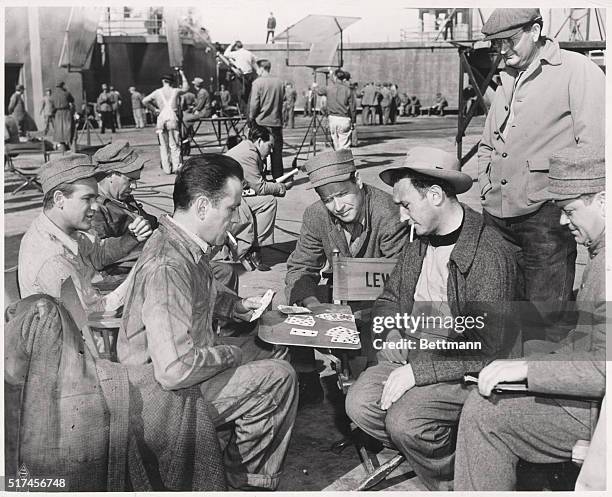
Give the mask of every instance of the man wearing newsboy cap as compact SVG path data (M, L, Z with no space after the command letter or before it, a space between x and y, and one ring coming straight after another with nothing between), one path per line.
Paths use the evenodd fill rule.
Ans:
M350 389L346 401L346 412L356 425L373 437L399 450L429 490L448 490L452 488L455 436L463 404L469 391L461 382L466 373L478 371L493 359L511 357L521 338L511 320L517 284L517 268L512 249L494 229L485 225L481 215L458 201L457 196L472 187L472 177L460 171L459 162L451 153L428 147L415 147L409 151L403 166L382 171L380 178L393 188L393 201L400 207L400 220L411 222L418 239L406 245L372 310L373 347L378 351L378 364L365 370ZM394 320L396 316L421 317L424 322L415 326ZM483 321L477 326L462 326L479 320ZM449 344L458 348L445 348Z
M94 168L86 154L67 154L45 165L40 179L44 194L43 211L32 223L21 241L19 256L19 281L22 298L37 293L47 294L59 299L62 282L71 277L82 300L89 312L116 309L123 304L127 285L122 284L115 291L103 296L92 286L92 280L101 280L100 269L127 255L135 246L146 238L150 232L138 232L138 220L129 225L132 233L129 237L113 238L101 241L89 233L97 206L98 189L96 181L107 173Z
M558 224L559 208L547 198L549 158L553 153L570 146L583 147L602 144L604 140L605 76L598 66L581 54L560 49L557 42L542 36L542 18L539 9L495 9L483 27L483 34L501 54L505 65L491 108L487 116L478 153L478 177L485 222L499 230L517 249L518 261L525 280L524 297L533 304L533 312L523 313L523 328L526 338L544 338L559 341L569 330L559 326L564 303L572 299L576 245L569 232Z
M605 169L603 148L579 151L574 147L552 156L546 196L561 208L559 223L576 241L588 247L589 257L577 298L578 320L576 328L560 343L555 344L553 353L537 353L521 359L494 361L483 369L479 376L478 389L471 392L462 411L457 444L455 490L514 490L516 483L516 465L519 459L534 463L559 463L572 459L572 449L578 440L589 440L595 420L591 415L590 400L601 399L605 391L606 307L605 288ZM499 382L526 382L528 394L496 395L491 391ZM527 343L525 349L537 350L534 346ZM605 475L605 462L601 471Z
M311 184L321 199L306 208L303 217L301 231L296 247L287 262L286 287L285 291L288 303L308 306L319 304L317 287L320 277L320 272L327 264L331 265L333 252L337 249L342 257L365 258L394 258L399 254L406 240L407 225L400 221L398 207L394 205L390 195L373 186L363 183L357 171L351 150L344 149L318 154L305 163L305 168ZM314 366L314 357L312 353L294 362L300 378L300 396L302 404L322 400L323 393Z

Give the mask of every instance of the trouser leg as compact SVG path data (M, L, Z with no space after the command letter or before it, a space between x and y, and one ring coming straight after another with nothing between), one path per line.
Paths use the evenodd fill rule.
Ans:
M293 369L286 361L277 359L268 359L249 362L221 373L201 384L202 396L211 403L211 416L214 424L218 427L233 421L235 425L234 432L224 452L224 464L229 485L235 489L243 489L253 487L276 489L279 483L282 466L290 440L297 408L297 398L296 377Z
M420 387L416 386L408 391L386 411L380 409L379 404L385 382L393 371L402 365L382 361L377 365L367 369L349 390L346 402L347 415L364 431L385 444L396 448L403 454L418 476L430 490L449 490L452 485L456 429L463 402L469 392L467 388L457 383L442 383Z
M180 139L179 136L179 132L176 128L175 130L169 130L168 134L170 153L173 171L177 171L181 164L180 157L180 148L179 143Z
M558 341L567 335L573 324L573 319L568 310L567 302L573 301L573 285L575 273L576 244L569 230L559 224L561 212L558 206L548 201L537 211L526 216L504 219L493 216L487 212L483 212L485 223L497 229L507 241L513 244L517 251L517 260L524 282L524 297L531 305L524 305L524 310L521 314L524 340L543 339Z
M243 200L249 207L252 211L255 223L255 232L258 246L274 244L274 232L277 209L277 199L271 195L245 197Z
M283 139L282 126L278 127L266 127L270 132L273 139L273 144L271 156L271 167L272 177L275 179L283 175L283 170L284 170L282 154L283 146Z
M475 490L510 491L516 488L516 466L519 459L534 463L554 463L570 460L574 443L580 439L588 439L590 435L589 429L590 409L586 402L583 408L572 408L573 416L563 409L554 399L534 396L506 394L493 396L489 399L483 397L474 389L465 403L461 416L457 441L454 490Z
M161 164L163 171L167 174L172 174L172 168L169 155L169 143L168 130L164 129L157 132L160 144L160 158Z

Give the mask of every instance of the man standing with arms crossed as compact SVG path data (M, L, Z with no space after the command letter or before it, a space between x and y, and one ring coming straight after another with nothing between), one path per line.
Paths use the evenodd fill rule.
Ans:
M259 78L254 81L251 94L249 114L249 120L267 128L273 139L273 147L271 157L271 170L273 178L275 179L283 175L283 163L282 159L283 137L283 122L282 118L285 89L282 81L278 78L270 75L271 65L270 60L262 59L257 62Z
M560 49L558 43L542 36L542 18L538 9L496 9L482 28L482 32L500 51L506 66L486 121L478 153L478 179L485 222L498 230L517 249L517 259L525 280L525 298L531 302L537 311L523 321L524 339L543 338L559 342L567 331L557 325L558 318L553 319L554 307L572 299L576 245L570 233L557 223L561 212L547 197L549 157L561 149L572 146L584 147L603 143L605 130L604 113L604 74L595 64L582 55Z

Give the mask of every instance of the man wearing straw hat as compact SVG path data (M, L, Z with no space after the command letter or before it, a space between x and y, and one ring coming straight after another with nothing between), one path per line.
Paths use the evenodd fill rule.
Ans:
M123 304L127 285L123 284L110 294L102 295L94 288L92 281L101 280L100 269L127 255L135 246L149 237L151 229L142 217L138 217L128 225L130 236L101 240L87 233L91 228L93 218L98 206L97 202L98 192L97 180L107 174L90 164L89 157L83 154L67 154L46 164L40 177L44 195L42 212L32 223L22 239L19 254L19 281L22 298L40 292L58 298L63 281L71 277L80 296L88 311L114 310Z
M560 49L558 42L542 36L542 17L538 8L495 9L482 28L483 34L501 54L505 67L486 120L478 152L479 187L485 222L494 227L516 248L519 266L524 276L524 298L533 304L529 312L522 312L524 338L544 338L559 342L567 333L572 325L558 326L564 319L565 302L573 300L572 292L575 273L576 245L569 232L558 224L559 208L547 199L549 158L554 152L573 146L583 147L603 144L605 134L605 75L595 63L581 54Z
M429 490L448 490L452 485L454 451L453 442L463 403L469 391L461 382L466 372L478 371L496 357L510 357L518 341L516 328L510 321L516 289L517 269L513 254L502 238L493 228L485 226L481 215L458 201L457 195L470 190L472 178L461 171L456 157L444 151L426 147L416 147L409 151L403 167L388 169L380 173L381 180L393 187L393 201L400 206L401 220L411 220L418 239L406 245L372 312L373 347L378 350L378 364L365 370L349 390L346 402L347 415L364 431L382 442L399 450Z
M306 208L303 217L301 232L295 249L288 259L285 291L288 303L308 306L318 304L321 296L317 289L321 270L332 261L333 251L337 249L342 257L365 258L394 258L399 254L406 240L408 226L400 220L398 208L394 205L390 195L373 186L363 183L356 169L354 159L350 148L318 154L305 163L305 167L310 183L321 199ZM299 372L301 405L322 400L323 393L315 367L313 352L301 351L299 360L294 360L294 365Z
M605 392L606 310L605 270L605 170L603 149L582 150L574 148L552 156L549 175L548 197L561 208L560 225L570 233L577 242L588 247L589 257L577 298L578 322L576 327L551 353L533 353L522 359L494 361L480 372L477 391L472 391L464 406L459 427L455 475L455 490L514 490L516 482L516 465L519 458L532 463L556 463L571 460L573 447L578 440L589 440L592 426L597 421L592 418L590 403L583 399L601 399ZM493 389L499 382L526 382L529 394L491 395ZM605 475L605 461L601 471Z

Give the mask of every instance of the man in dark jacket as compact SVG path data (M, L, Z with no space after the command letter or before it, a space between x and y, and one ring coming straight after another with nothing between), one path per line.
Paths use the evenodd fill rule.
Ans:
M94 215L92 223L92 231L101 239L121 237L129 233L128 227L136 217L141 216L152 230L156 230L159 224L157 217L145 211L141 204L137 202L132 194L132 187L140 177L146 161L134 150L126 140L117 140L97 151L93 157L99 169L110 174L99 182L98 208ZM239 283L238 276L232 265L216 261L211 261L211 268L216 279L233 291L237 293ZM115 273L125 272L112 266L104 269L108 272ZM140 254L143 247L142 243L133 249L133 253ZM124 268L129 265L123 264Z
M407 225L400 221L399 211L389 194L362 182L355 167L352 152L347 149L322 153L306 162L305 167L312 185L321 199L307 207L304 213L301 231L296 247L287 262L286 286L285 290L288 303L308 306L319 304L321 295L317 290L321 270L332 261L333 251L337 249L342 257L365 258L394 258L399 254L406 239ZM312 353L300 352L294 359L294 366L299 373L301 403L311 403L322 399L322 392Z
M400 206L401 220L410 220L419 239L407 244L373 309L373 347L378 350L379 363L363 372L349 391L346 402L347 414L364 431L388 445L396 447L404 455L415 472L430 490L447 490L452 484L454 452L453 440L463 404L470 390L460 382L466 372L478 371L494 358L510 356L519 342L515 327L509 323L515 295L517 269L513 254L500 235L484 225L481 215L459 202L456 195L468 191L472 184L471 176L460 172L459 162L451 154L433 148L417 147L409 151L404 167L384 170L380 175L382 180L394 188L393 201Z

